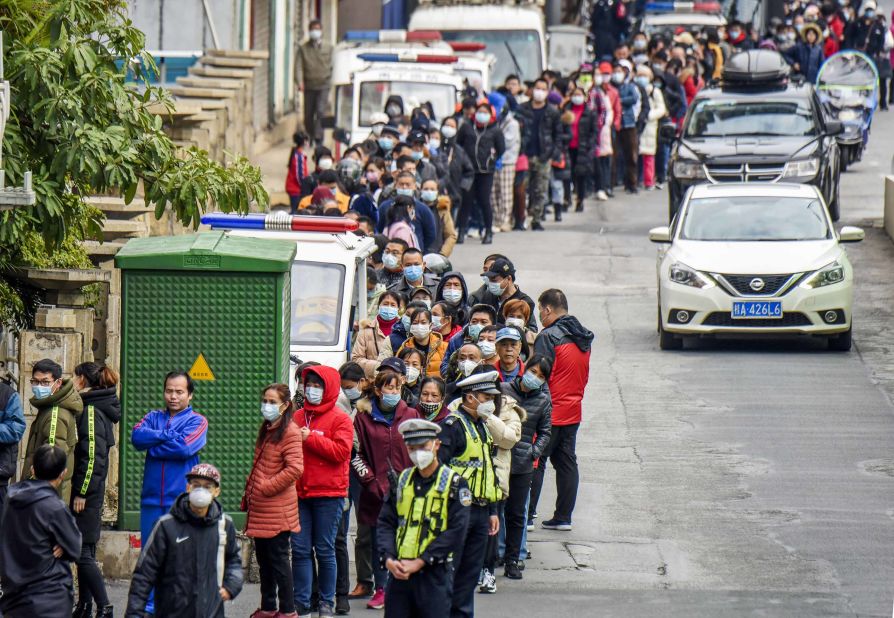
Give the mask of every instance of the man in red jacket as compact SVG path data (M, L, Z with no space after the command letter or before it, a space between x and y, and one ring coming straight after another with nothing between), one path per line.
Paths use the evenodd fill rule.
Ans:
M313 558L315 554L317 564L319 596L319 615L334 616L336 577L335 539L341 519L348 488L349 461L353 444L353 426L350 416L337 408L336 403L341 391L339 374L336 369L324 366L313 366L303 369L301 381L304 385L304 405L293 416L301 431L303 442L304 473L297 483L297 493L301 531L292 535L292 569L295 599L299 617L309 615L313 585Z
M544 476L546 459L550 461L556 472L557 494L556 507L552 518L542 522L542 528L569 532L572 528L572 514L575 504L579 481L579 476L576 455L576 436L582 417L582 399L589 377L589 363L591 348L595 335L581 325L576 318L568 314L568 302L564 293L557 289L549 289L542 293L538 300L540 320L544 328L535 341L535 354L544 356L552 362L553 368L548 384L552 400L552 435L535 472L532 488L529 513L535 512Z

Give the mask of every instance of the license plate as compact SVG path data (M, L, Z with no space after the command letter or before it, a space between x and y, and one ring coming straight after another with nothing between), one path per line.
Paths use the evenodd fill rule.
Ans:
M742 301L733 303L732 319L781 319L783 315L781 301Z

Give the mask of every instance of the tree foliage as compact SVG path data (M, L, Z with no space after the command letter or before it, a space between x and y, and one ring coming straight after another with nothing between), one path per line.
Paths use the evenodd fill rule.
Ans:
M203 210L212 205L223 211L247 212L252 201L265 208L268 200L259 170L242 157L232 157L225 166L211 160L203 150L178 148L163 131L163 118L151 110L174 108L167 92L149 84L148 76L157 71L153 58L145 52L145 37L129 20L125 1L117 0L0 0L0 27L4 32L5 78L10 82L12 106L1 149L8 184L22 185L24 171L31 170L38 204L0 214L0 321L20 320L27 307L17 285L7 276L12 269L35 264L35 255L42 256L42 266L90 266L79 240L101 239L102 213L86 204L84 196L99 194L121 194L129 204L141 185L147 202L159 217L167 208L182 224L196 226Z

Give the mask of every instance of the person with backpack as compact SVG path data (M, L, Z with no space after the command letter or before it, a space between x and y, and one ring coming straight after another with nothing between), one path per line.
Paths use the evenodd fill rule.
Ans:
M109 368L90 361L75 367L73 380L84 404L84 410L78 419L78 442L75 448L74 471L72 478L72 498L71 507L82 535L82 545L77 564L79 589L78 602L72 618L91 618L93 614L92 606L95 600L97 608L96 616L106 618L112 616L113 611L96 558L96 549L100 536L107 475L109 470L109 451L115 444L115 424L121 420L121 406L117 393L118 375Z

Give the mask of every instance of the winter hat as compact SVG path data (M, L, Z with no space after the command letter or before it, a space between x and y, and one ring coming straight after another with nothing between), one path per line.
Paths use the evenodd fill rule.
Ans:
M553 90L548 94L547 101L554 105L560 105L563 99L561 94Z

